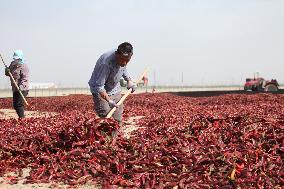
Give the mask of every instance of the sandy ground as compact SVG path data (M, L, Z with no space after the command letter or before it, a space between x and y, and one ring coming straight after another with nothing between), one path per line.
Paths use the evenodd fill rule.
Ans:
M70 188L66 185L59 183L52 183L30 184L23 184L25 181L27 176L29 176L30 169L29 168L25 168L24 170L23 168L23 173L22 177L19 178L19 182L16 184L10 185L12 184L7 184L8 181L10 176L16 176L16 174L14 173L9 173L4 176L5 177L0 177L0 189L32 189L47 189L51 188L56 189L65 189ZM119 132L126 138L130 138L132 132L138 129L138 125L137 127L136 122L144 116L137 116L135 117L131 117L127 120L124 121L124 125L120 130ZM17 114L16 114L15 110L7 109L0 109L0 119L4 119L17 118ZM27 117L34 117L51 116L56 114L54 113L46 112L30 111L25 111L26 118ZM77 189L99 189L102 187L98 186L95 186L91 184L87 184L77 187Z
M15 110L13 109L0 109L0 119L9 119L13 118L17 119L18 117ZM27 118L32 117L46 117L56 115L56 113L54 112L48 112L32 111L25 111L25 115Z
M135 117L130 117L128 120L124 121L124 124L122 128L120 128L120 132L123 133L123 136L128 139L129 138L130 138L132 132L138 129L139 128L146 128L144 127L138 127L138 125L136 125L137 121L145 116L137 116Z

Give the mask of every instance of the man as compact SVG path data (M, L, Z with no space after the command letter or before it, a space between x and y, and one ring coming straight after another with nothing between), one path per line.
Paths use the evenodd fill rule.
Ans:
M91 92L93 96L95 110L99 117L106 117L108 113L113 107L117 108L113 115L113 117L119 124L121 127L122 123L123 103L119 107L117 104L121 97L121 93L120 80L122 76L127 82L127 88L132 90L132 94L136 90L136 85L132 81L127 71L126 66L130 60L133 54L133 48L131 44L126 41L118 46L117 50L110 51L100 56L100 57L97 61L91 77L88 83L90 87Z
M5 75L9 77L9 72L11 73L23 95L25 98L28 94L29 90L29 70L27 64L25 64L23 51L19 50L15 50L13 56L13 60L8 68L5 69ZM20 94L20 93L13 82L11 78L10 77L13 94L13 106L19 118L24 118L24 101Z

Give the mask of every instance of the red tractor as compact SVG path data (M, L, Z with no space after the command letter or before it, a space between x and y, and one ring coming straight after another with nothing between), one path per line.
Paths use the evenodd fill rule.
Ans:
M279 85L276 79L268 80L264 80L263 78L259 77L257 78L247 78L245 83L244 88L245 91L249 90L254 91L261 91L274 92L279 90Z

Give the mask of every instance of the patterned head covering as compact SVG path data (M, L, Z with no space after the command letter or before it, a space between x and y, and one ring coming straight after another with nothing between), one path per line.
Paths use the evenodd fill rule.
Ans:
M13 55L13 59L16 60L20 59L19 63L24 64L24 55L22 51L23 50L15 50Z

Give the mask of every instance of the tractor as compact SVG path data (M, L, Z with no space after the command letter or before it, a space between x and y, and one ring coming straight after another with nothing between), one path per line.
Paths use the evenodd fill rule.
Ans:
M249 90L254 91L259 91L274 92L279 90L279 85L276 79L268 80L264 80L264 78L258 77L256 78L247 78L244 86L244 90L247 91Z

